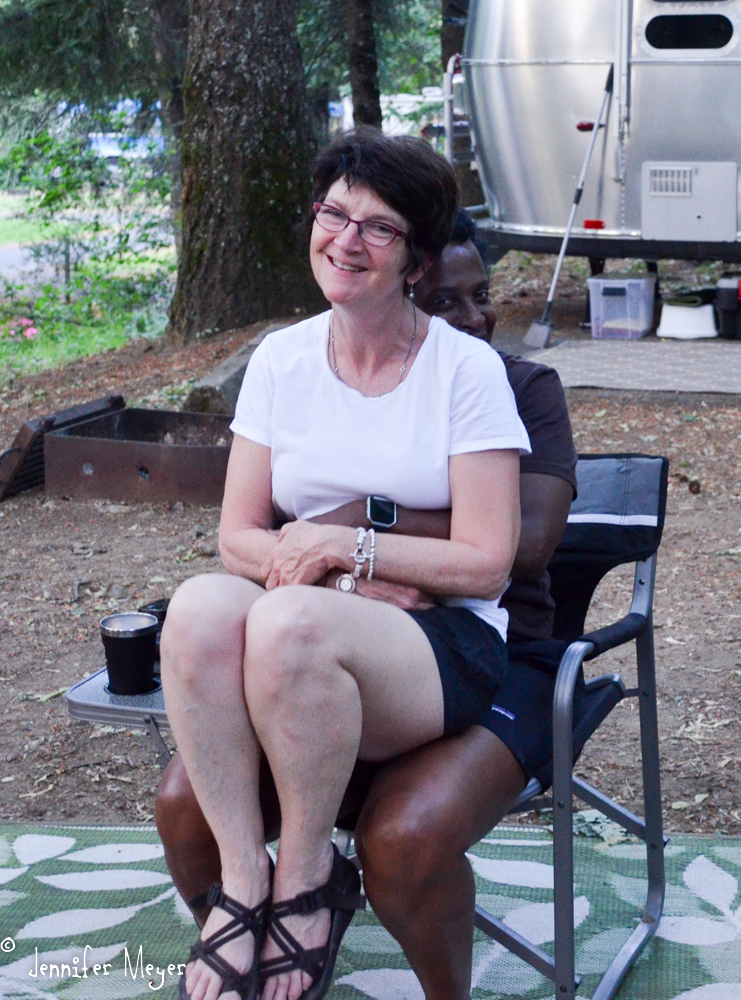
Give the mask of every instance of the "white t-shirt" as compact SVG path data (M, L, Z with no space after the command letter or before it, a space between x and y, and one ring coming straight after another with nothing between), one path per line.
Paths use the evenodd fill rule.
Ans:
M530 452L529 438L519 417L503 363L490 345L457 330L438 317L432 317L427 335L407 376L397 388L381 396L367 397L337 378L328 362L329 312L272 333L254 350L238 399L232 432L270 448L274 509L289 519L307 519L372 494L384 496L407 508L444 509L451 506L448 460L451 455L494 449L519 449L521 454ZM466 607L497 628L505 639L508 613L495 602L461 596L444 599L446 604Z

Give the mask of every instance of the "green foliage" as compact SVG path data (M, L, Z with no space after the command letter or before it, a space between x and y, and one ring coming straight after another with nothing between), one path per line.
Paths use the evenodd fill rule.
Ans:
M87 135L88 119L82 129L67 121L68 129L55 135L47 130L16 144L0 164L0 170L31 190L25 201L26 219L18 220L18 198L3 200L16 208L16 226L21 220L34 229L37 239L30 249L40 266L51 264L64 275L63 285L50 281L40 288L6 284L4 297L0 298L0 372L6 375L51 367L125 343L131 337L160 335L166 325L166 307L172 293L174 263L168 206L169 178L162 156L151 143L144 157L131 140L119 138L122 154L114 164L96 154ZM100 129L123 129L127 124L123 116L97 118Z
M132 338L160 336L167 323L166 308L172 293L174 261L163 259L134 274L114 273L91 264L83 265L73 277L69 290L50 284L30 293L21 286L5 285L5 296L0 297L0 384L13 375L26 374L62 365L78 358L121 346Z
M27 243L40 239L41 233L40 225L27 217L25 199L22 195L12 194L0 194L0 247L10 244Z
M381 93L420 93L423 86L440 86L442 73L440 44L441 8L439 0L377 0L374 7ZM335 98L350 85L347 64L345 20L343 0L297 0L298 31L308 88L315 90L327 87L331 96Z
M154 4L144 0L7 0L0 8L0 90L13 97L43 93L68 102L96 109L125 97L139 100L146 109L158 99L156 75Z
M298 35L307 86L310 91L321 91L327 89L331 99L339 98L340 88L348 84L349 79L346 54L346 35L343 4L343 0L297 0L296 6Z
M104 197L111 180L108 164L91 149L89 139L81 136L60 138L44 131L39 135L23 140L11 149L0 165L0 170L13 177L24 186L33 188L38 194L30 205L32 214L48 225L60 211L81 206L83 202L96 206L104 203Z
M382 93L421 93L423 86L441 86L442 74L440 35L442 21L440 0L405 0L401 2L378 0L377 27L377 39L379 62L379 80Z
M167 201L170 178L152 141L146 157L134 155L133 140L119 139L122 152L115 167L94 151L87 136L70 131L60 136L45 132L16 144L0 164L0 170L32 190L27 202L29 219L38 223L41 240L33 248L37 260L63 260L68 282L70 266L83 258L98 261L139 263L147 260L152 252L169 247L171 240ZM99 123L105 126L122 128L125 124L124 116L118 115L113 121L108 117Z

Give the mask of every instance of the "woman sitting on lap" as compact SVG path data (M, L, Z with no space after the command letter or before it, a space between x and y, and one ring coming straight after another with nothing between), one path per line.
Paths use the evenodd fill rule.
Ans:
M332 310L267 337L252 357L238 403L221 521L220 548L229 575L207 574L184 583L172 600L162 638L162 676L169 719L195 796L219 847L222 881L180 991L192 1000L262 996L275 1000L321 997L328 987L341 933L358 903L358 872L332 849L330 834L356 760L383 761L442 736L463 732L481 715L506 675L506 613L497 605L509 577L519 535L519 454L530 450L501 361L491 347L417 311L408 290L446 244L457 206L452 168L423 141L362 130L337 138L317 159L310 252L314 274ZM313 523L309 519L371 494L417 509L452 509L450 539L415 537ZM273 775L281 810L280 852L272 884L259 799L259 770L263 752ZM353 593L357 578L375 579L433 594L428 609L410 611ZM271 531L275 513L289 520L278 535Z

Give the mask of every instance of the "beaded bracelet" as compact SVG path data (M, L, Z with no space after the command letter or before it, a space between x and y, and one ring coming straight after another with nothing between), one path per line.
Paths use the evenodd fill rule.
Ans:
M357 533L356 550L350 554L355 562L355 567L352 573L346 572L340 575L336 582L336 589L345 593L353 593L356 589L356 581L361 575L363 567L367 561L369 565L367 579L372 580L375 562L375 530L372 528L368 530L358 526ZM365 540L370 534L370 553L366 553L364 549Z

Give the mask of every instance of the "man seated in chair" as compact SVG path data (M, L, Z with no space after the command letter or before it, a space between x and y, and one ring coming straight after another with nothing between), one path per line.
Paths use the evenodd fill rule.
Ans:
M576 458L563 388L554 369L502 354L520 415L530 437L532 454L521 458L520 484L522 528L510 586L500 601L509 613L510 675L483 719L461 735L442 739L380 765L357 762L336 825L355 831L357 850L363 865L365 890L376 914L401 945L429 1000L466 1000L470 993L475 885L466 851L506 816L531 776L549 784L554 678L565 644L552 639L553 609L546 566L562 535L576 486ZM172 879L202 925L208 912L200 895L221 878L217 845L200 811L177 755L165 771L157 796L156 817ZM489 297L487 273L474 243L475 225L461 210L449 245L414 288L414 304L469 334L489 341L497 318ZM449 513L397 509L394 530L404 533L449 538ZM429 597L412 589L381 582L358 580L358 593L404 607L429 606ZM269 770L265 766L262 785L265 827L269 840L279 836L279 809ZM358 500L316 520L355 526L368 523L366 503Z

